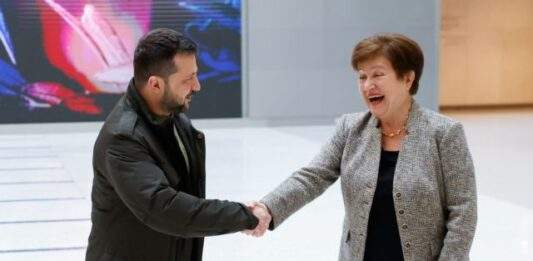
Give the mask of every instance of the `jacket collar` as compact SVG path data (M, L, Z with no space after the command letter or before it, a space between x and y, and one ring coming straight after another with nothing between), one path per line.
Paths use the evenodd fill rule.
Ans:
M157 126L162 126L167 124L173 118L173 114L167 117L161 117L154 114L150 111L144 99L140 94L135 86L134 78L132 78L129 83L126 94L127 99L131 105L134 110L139 114L147 121L151 124Z

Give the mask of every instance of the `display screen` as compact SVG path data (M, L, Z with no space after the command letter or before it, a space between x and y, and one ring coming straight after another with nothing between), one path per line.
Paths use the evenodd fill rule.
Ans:
M125 91L133 73L133 52L140 37L151 29L164 27L176 30L192 38L199 46L198 58L200 83L203 88L194 98L188 115L193 118L241 117L241 1L165 1L98 0L2 0L0 4L0 123L92 121L104 120L107 115Z

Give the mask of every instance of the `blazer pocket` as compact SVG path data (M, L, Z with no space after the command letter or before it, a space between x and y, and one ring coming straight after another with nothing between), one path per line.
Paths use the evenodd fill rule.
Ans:
M351 230L347 230L343 238L343 243L342 248L343 255L348 254L349 252L350 256L356 256L356 242L354 236L354 235Z
M339 261L343 261L354 260L355 258L355 254L349 243L351 239L350 236L351 238L350 232L346 232L343 236L339 254Z

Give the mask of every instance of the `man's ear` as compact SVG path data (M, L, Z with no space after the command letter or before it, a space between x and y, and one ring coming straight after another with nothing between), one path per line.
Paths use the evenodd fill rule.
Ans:
M151 92L155 92L158 93L163 91L162 80L160 77L152 75L152 76L149 77L147 82L147 86Z

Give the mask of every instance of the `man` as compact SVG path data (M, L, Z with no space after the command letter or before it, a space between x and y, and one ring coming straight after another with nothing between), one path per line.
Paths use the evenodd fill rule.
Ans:
M193 94L201 90L197 77L196 44L186 37L170 29L157 29L150 32L139 41L134 53L134 74L127 91L110 114L100 132L95 144L93 158L94 178L92 192L92 227L85 260L161 260L202 261L203 237L257 228L258 220L246 206L235 202L205 199L205 146L204 135L193 127L183 112L189 108Z

